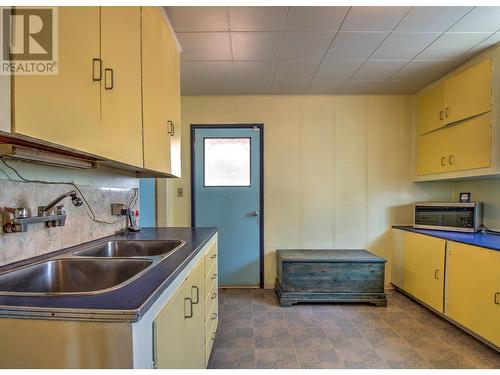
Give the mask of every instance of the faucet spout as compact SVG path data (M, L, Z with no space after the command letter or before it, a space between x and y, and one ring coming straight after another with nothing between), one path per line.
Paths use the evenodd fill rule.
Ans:
M76 192L77 191L73 190L62 194L46 205L38 207L38 215L41 216L46 216L50 211L53 208L60 202L67 197L71 197L72 202L74 206L78 207L82 205L83 201L78 197Z

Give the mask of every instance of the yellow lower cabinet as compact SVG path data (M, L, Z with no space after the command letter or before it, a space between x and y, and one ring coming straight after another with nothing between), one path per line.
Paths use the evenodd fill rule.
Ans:
M445 314L461 325L492 343L500 347L500 252L483 248L452 242L448 243L447 266L447 300Z
M446 241L441 239L409 232L405 233L403 245L403 289L413 296L439 312L443 312L444 286L445 255Z
M204 281L204 263L202 259L184 282L176 293L154 321L155 359L156 368L205 368L205 337L204 333L205 321L205 310L203 300L205 294Z

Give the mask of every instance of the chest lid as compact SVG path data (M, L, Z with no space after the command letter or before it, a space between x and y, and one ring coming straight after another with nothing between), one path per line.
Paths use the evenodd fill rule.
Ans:
M344 250L340 249L332 250L317 250L310 249L290 250L277 250L278 260L279 258L282 262L321 263L385 263L386 259L380 257L365 250L359 249L348 249Z

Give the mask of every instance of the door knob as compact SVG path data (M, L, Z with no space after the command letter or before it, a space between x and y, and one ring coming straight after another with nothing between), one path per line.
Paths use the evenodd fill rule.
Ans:
M259 215L259 211L257 210L253 211L250 213L250 215L255 217Z

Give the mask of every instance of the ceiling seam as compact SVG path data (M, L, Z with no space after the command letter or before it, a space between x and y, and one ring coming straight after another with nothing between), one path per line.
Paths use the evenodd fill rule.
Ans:
M388 82L393 77L406 67L409 63L413 61L423 52L433 44L439 39L454 26L471 12L477 7L473 7L445 30L435 39L420 51L412 58L398 70L395 72L380 85L375 89L377 90L379 89ZM450 59L445 59L448 60ZM455 60L457 59L452 59Z
M414 7L410 7L410 8L388 34L381 42L364 61L358 68L349 78L345 83L340 89L338 92L341 93L344 89L348 83L352 81L352 79L366 63L370 58L380 47L401 23L408 15ZM378 87L378 86L369 93L372 94Z
M276 74L279 61L281 53L282 46L284 38L287 19L289 11L289 7L287 5L281 32L281 36L278 51L278 53L276 57L273 75L272 82L271 80L270 94L272 94L276 77Z
M229 8L227 5L225 8L226 12L226 15L228 23L229 28L228 28L230 47L231 59L233 75L233 92L235 93L237 92L236 75L235 67L234 54L233 48L232 33L231 20L230 15Z
M314 77L319 69L335 40L337 36L339 31L347 17L352 8L353 7L349 7L347 11L337 29L329 45L318 64L314 70L302 94L303 95L306 93L309 88Z

